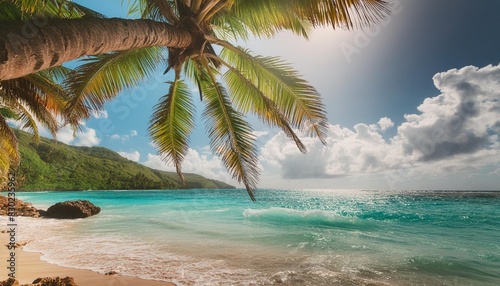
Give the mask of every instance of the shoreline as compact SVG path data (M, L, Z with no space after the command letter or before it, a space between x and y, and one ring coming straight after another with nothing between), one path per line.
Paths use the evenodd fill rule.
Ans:
M119 274L111 275L107 275L88 270L73 268L51 264L41 259L41 253L24 251L22 246L15 249L16 265L15 279L21 283L19 284L31 283L36 279L40 277L73 277L77 286L131 286L135 285L154 286L175 286L175 283L152 280L129 276L124 276ZM0 233L0 281L8 280L10 271L7 268L7 261L10 252L6 246L9 238L7 233Z

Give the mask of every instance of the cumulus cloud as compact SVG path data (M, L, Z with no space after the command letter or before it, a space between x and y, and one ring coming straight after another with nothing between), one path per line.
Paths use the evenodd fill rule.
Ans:
M92 111L92 116L97 119L102 119L100 118L106 119L108 118L108 114L106 110L96 110Z
M377 172L389 168L400 163L400 158L394 155L390 145L386 143L379 131L374 130L365 124L357 124L353 130L336 125L329 125L326 142L328 146L323 146L317 139L307 138L302 140L309 152L305 155L299 152L295 146L284 133L280 133L267 142L261 150L262 161L280 167L283 172L283 177L288 179L299 178L326 178L346 176L354 173Z
M130 138L138 135L138 132L135 130L131 130L129 134L122 134L124 135L116 134L112 134L110 137L110 139L115 140L121 140L123 142L128 141Z
M57 141L70 145L91 147L99 144L100 140L95 129L86 126L86 122L80 122L81 130L79 130L75 133L74 129L70 126L66 125L60 128L56 133L56 137ZM53 134L45 127L39 122L35 120L38 129L41 136L51 138ZM30 132L29 130L23 127L20 121L10 120L9 123L15 128L28 132ZM58 124L60 126L64 125L64 120L61 118L57 118Z
M100 140L95 129L86 126L84 122L81 125L81 129L75 133L71 126L65 126L59 129L56 135L57 140L64 143L69 145L90 147L95 146L100 144ZM41 135L49 137L51 136L49 132L44 128L42 132L41 130Z
M204 152L200 153L195 150L190 148L185 157L182 167L182 171L185 173L195 173L211 179L215 179L229 183L234 183L229 175L220 159L210 153ZM174 166L166 163L162 160L160 155L156 155L148 153L147 160L143 164L151 168L161 170L174 172L176 171Z
M252 134L253 136L254 134L255 138L259 138L267 135L270 133L267 131L253 131Z
M394 125L394 123L390 118L386 117L382 117L377 124L378 128L383 132L393 127Z
M127 159L132 161L137 162L140 160L140 153L137 151L129 152L125 152L121 151L117 153Z
M357 124L351 129L331 124L328 129L327 146L322 146L317 139L305 138L304 143L309 151L306 155L301 154L294 145L283 133L279 133L270 139L261 149L261 159L263 163L280 168L284 179L327 178L360 174L384 172L394 170L399 172L434 175L452 172L465 172L478 170L485 166L495 165L500 155L500 66L490 66L479 68L470 66L437 74L433 78L435 86L442 92L438 96L426 99L418 108L419 114L407 114L403 123L397 127L397 134L388 140L383 139L382 133L395 125L388 117L381 118L376 124Z
M500 123L500 85L499 81L500 75L500 66L490 66L480 69L470 66L458 70L454 69L434 76L434 84L443 93L433 98L427 98L418 108L420 114L405 115L406 121L398 129L399 138L403 143L405 154L414 156L419 160L426 161L437 160L460 154L474 153L488 147L496 141L490 136L498 134L498 127Z
M98 145L100 143L100 139L98 137L95 129L86 127L82 132L77 133L75 138L73 139L75 140L70 143L72 145L79 146L83 146L90 147Z

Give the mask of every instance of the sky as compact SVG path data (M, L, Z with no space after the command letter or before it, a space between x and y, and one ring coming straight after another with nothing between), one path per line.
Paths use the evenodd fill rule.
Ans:
M314 30L308 41L288 33L283 33L272 39L262 40L254 39L242 44L255 54L280 57L288 62L319 91L326 108L329 124L326 147L314 138L302 137L309 153L303 155L280 130L270 129L253 118L249 118L257 136L261 172L259 188L358 189L454 189L480 190L500 189L500 36L500 2L496 0L417 0L393 0L393 12L384 21L368 29L348 31L327 27ZM127 158L153 168L174 171L174 167L164 164L150 142L148 124L153 107L168 90L167 82L172 75L162 75L163 68L155 77L146 80L136 87L123 92L103 110L84 123L83 132L73 137L71 129L65 128L59 132L57 139L70 145L107 147ZM227 172L220 160L212 155L202 117L202 104L197 103L197 126L190 139L190 148L183 165L183 172L196 173L241 187ZM126 8L120 8L121 0L105 1L80 0L76 1L111 17L126 17Z

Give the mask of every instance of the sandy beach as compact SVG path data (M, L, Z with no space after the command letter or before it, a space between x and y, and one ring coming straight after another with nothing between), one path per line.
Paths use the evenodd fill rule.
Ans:
M132 286L136 285L153 286L176 286L172 283L141 279L136 277L131 277L119 275L106 275L87 270L76 269L54 265L41 260L39 253L27 252L17 247L16 252L16 265L15 278L21 283L30 283L34 280L40 277L73 277L77 285L82 286ZM8 233L0 233L0 240L1 244L0 251L0 256L1 260L0 269L0 281L6 280L10 272L7 268L8 264L7 260L10 252L5 245L8 243Z

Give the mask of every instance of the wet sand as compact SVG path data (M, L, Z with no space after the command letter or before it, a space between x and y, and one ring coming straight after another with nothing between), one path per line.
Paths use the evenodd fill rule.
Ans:
M40 259L41 254L37 253L24 251L20 248L16 248L15 255L16 262L15 271L15 277L21 284L26 283L31 283L36 279L40 277L73 277L77 286L133 286L137 285L152 286L176 286L172 283L141 279L136 277L132 277L119 275L106 275L92 271L59 266L48 263ZM8 242L9 237L7 233L0 233L0 281L8 279L10 271L7 267L10 262L6 261L10 258L10 250L5 246Z

